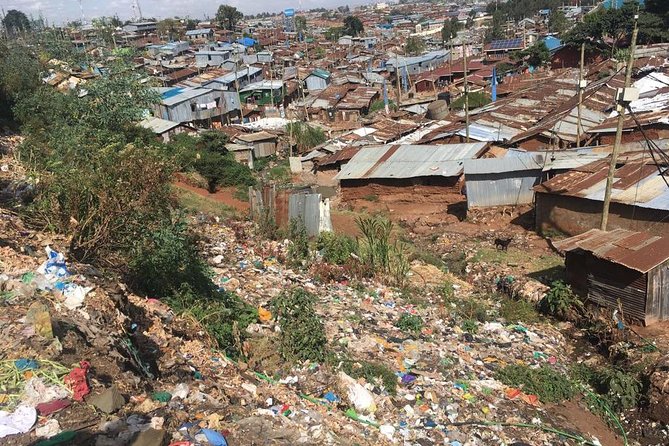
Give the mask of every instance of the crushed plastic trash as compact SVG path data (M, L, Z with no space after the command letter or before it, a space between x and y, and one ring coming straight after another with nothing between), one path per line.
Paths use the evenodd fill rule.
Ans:
M346 390L349 403L353 405L358 412L363 413L374 413L376 410L376 404L373 395L366 388L361 385L354 379L345 373L343 372L339 372L339 377L340 385Z
M22 372L28 370L35 370L39 368L39 364L37 361L29 359L19 359L14 362L15 366L18 371Z
M40 438L51 438L59 434L61 430L59 422L55 419L49 419L45 424L40 426L35 429L35 435Z
M0 410L0 438L28 432L36 422L37 418L37 413L36 408L24 405L20 405L12 413Z

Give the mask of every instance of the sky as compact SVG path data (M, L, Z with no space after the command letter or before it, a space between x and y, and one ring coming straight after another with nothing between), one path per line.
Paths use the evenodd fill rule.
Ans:
M30 16L39 17L40 13L51 23L60 24L81 18L79 0L0 0L0 6L6 12L11 9L18 9ZM161 18L178 16L204 19L206 15L214 17L219 2L210 0L139 0L143 16ZM256 0L252 1L230 0L224 3L234 6L245 14L256 14L262 12L279 12L286 8L307 9L322 7L330 8L346 4L353 6L370 2L363 0ZM122 20L131 19L133 14L132 6L133 0L81 0L84 11L84 16L89 20L94 17L118 15Z

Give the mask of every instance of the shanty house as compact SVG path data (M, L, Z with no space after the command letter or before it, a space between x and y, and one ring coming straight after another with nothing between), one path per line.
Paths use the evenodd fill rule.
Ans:
M615 172L612 187L609 221L609 228L616 229L642 230L658 235L669 234L669 178L664 174L659 174L660 170L666 171L667 165L656 165L648 154L643 152L622 153L618 160L618 167ZM556 230L568 235L576 235L600 226L607 175L610 163L609 159L602 159L551 178L535 187L536 197L536 225L539 232L547 230Z
M272 105L279 106L283 101L283 81L279 80L263 80L263 81L252 83L239 90L241 102L245 104L268 105Z
M192 127L180 123L162 119L157 117L149 117L139 122L139 126L150 130L154 132L159 140L166 143L170 141L173 136L182 133L194 133L197 131Z
M225 62L230 59L231 52L222 50L201 50L195 53L195 63L197 67L209 67L207 66L219 67Z
M317 68L308 75L304 80L307 90L311 92L312 91L324 90L330 83L331 79L331 75L328 71Z
M217 91L207 88L169 88L162 91L161 101L156 108L157 115L163 119L181 123L193 122L213 119L218 117L222 114L221 107L221 93Z
M253 148L253 154L256 159L270 156L275 154L277 150L278 137L271 133L263 131L253 133L241 133L234 137L233 142L239 144L244 144Z
M465 160L464 164L467 204L468 209L480 207L527 204L532 203L534 199L534 192L533 187L538 183L541 176L544 160L544 154L520 154L501 158L471 159Z
M345 199L353 199L374 193L385 194L418 191L430 195L460 192L460 181L465 160L479 157L487 150L489 143L480 142L446 145L393 145L367 146L360 149L341 170L335 179L339 181Z
M500 59L506 57L511 52L525 49L525 42L523 38L512 38L514 39L495 40L491 42L484 47L484 51L488 59Z
M213 30L210 28L205 28L203 29L198 29L190 30L186 31L185 35L188 40L207 40L213 38L214 34Z
M565 253L565 260L567 279L575 291L598 304L618 311L617 318L634 319L642 322L647 325L658 321L669 320L669 237L653 235L646 232L635 232L622 229L617 229L609 232L593 229L582 234L555 243L556 248Z

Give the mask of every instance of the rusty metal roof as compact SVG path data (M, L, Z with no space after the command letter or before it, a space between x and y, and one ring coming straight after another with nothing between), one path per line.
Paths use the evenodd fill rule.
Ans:
M619 264L642 273L646 273L657 266L661 265L669 260L669 237L662 237L643 232L636 232L623 229L616 229L609 232L593 229L582 234L553 243L555 247L562 252L571 252L579 249L593 254L594 256L613 263Z
M629 152L621 155L618 161L622 166L615 171L611 197L610 201L650 209L669 210L669 190L658 170L658 166L654 164L646 152ZM572 196L597 201L603 201L609 163L609 159L602 159L554 177L535 187L535 191L557 195ZM666 165L661 167L666 170Z

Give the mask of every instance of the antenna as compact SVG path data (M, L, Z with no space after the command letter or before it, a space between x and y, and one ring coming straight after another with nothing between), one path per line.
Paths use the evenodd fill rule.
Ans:
M82 26L86 24L82 0L79 0L80 11L81 15L81 24Z
M139 2L139 0L133 0L132 6L133 14L134 18L135 16L136 21L141 21L143 17L142 16L141 8Z

